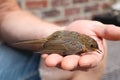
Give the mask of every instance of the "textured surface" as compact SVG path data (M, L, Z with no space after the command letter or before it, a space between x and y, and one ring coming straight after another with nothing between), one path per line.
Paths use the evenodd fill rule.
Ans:
M83 34L79 34L78 32L70 31L57 31L55 32L47 38L47 41L42 45L44 46L40 49L40 53L46 53L50 54L53 53L57 53L63 55L79 54L80 54L84 52L94 51L99 50L97 42L92 38L88 36Z
M72 21L79 19L89 19L93 16L92 15L101 13L106 12L109 7L110 9L110 5L111 5L113 0L18 0L19 5L24 9L27 9L28 10L39 17L48 21L58 23L56 24L60 24L62 25L67 24Z

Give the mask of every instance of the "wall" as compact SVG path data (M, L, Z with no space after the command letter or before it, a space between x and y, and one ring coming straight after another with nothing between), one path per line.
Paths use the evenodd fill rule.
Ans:
M18 0L19 5L24 9L29 11L41 18L51 22L54 22L60 24L66 24L74 20L81 19L91 19L91 16L95 14L102 13L108 9L113 2L113 0Z

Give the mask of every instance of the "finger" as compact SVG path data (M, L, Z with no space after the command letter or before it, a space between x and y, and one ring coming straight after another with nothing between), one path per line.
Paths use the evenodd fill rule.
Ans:
M46 59L48 56L48 54L43 54L40 56L44 59Z
M71 70L78 66L78 62L80 57L77 55L71 55L64 57L61 63L61 67L66 70Z
M47 66L53 67L60 63L61 62L63 57L57 54L50 54L52 55L48 55L46 58L45 62Z
M102 37L109 40L120 40L120 27L118 27L114 25L103 25L99 27L95 27L94 30L97 34L98 35L101 37Z
M79 66L82 67L94 67L98 65L102 59L103 54L99 54L96 52L89 52L84 55L80 57L82 58L79 59Z

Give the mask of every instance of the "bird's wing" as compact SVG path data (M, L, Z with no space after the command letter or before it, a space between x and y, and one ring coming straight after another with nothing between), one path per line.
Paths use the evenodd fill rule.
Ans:
M12 45L16 45L29 44L42 44L46 42L47 40L48 39L45 38L41 39L29 40L17 41L19 42L12 43Z

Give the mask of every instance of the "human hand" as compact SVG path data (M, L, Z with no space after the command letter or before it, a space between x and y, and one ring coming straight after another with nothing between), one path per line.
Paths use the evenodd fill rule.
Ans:
M79 20L81 21L76 21L72 23L66 27L66 30L79 32L79 33L88 35L95 39L97 42L101 51L102 51L102 54L100 54L96 52L89 52L86 54L81 56L77 55L71 55L63 57L57 54L53 54L49 55L45 54L41 56L45 59L45 62L47 66L52 66L50 67L56 66L60 64L62 68L66 70L70 70L80 67L91 68L97 66L101 61L102 60L105 53L105 48L104 43L105 45L103 38L102 38L95 32L97 28L95 27L100 27L105 25L99 22L95 21Z

